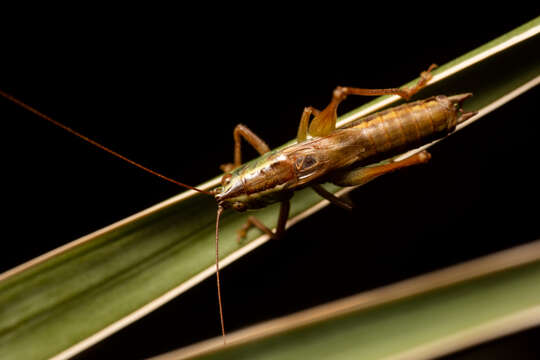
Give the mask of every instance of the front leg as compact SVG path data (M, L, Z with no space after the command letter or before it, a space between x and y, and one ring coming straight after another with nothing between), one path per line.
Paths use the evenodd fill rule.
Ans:
M252 227L256 227L274 239L279 239L284 232L288 218L290 209L290 200L286 200L281 202L280 211L277 224L275 233L254 216L249 216L247 221L244 225L238 232L238 242L242 241L246 236L248 230Z
M220 169L225 172L229 172L235 168L239 167L242 163L241 148L241 138L243 138L256 149L261 156L270 150L269 146L260 138L248 128L245 125L239 124L235 128L233 133L234 141L234 163L230 163L221 165Z

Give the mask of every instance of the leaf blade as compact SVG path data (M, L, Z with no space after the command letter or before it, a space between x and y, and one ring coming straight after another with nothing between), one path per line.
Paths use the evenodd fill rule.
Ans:
M7 355L21 354L39 357L53 355L68 348L65 356L72 355L138 318L212 273L214 260L213 229L215 205L210 200L199 197L186 197L176 201L170 201L142 214L92 235L53 254L1 277L0 289L1 297L0 343ZM235 230L245 221L241 215L228 213L223 218L221 253L226 256L237 252ZM320 202L309 190L296 195L292 210L292 216L296 216ZM265 223L274 223L277 210L275 206L258 213ZM467 105L474 107L490 101L489 96L496 97L494 92L481 91L482 95ZM441 82L428 91L436 91L450 82ZM55 333L55 341L48 341L51 333ZM535 73L538 68L530 67L528 73ZM373 107L372 102L363 109ZM217 183L215 179L206 186ZM520 74L526 73L520 68ZM525 80L519 76L519 82Z

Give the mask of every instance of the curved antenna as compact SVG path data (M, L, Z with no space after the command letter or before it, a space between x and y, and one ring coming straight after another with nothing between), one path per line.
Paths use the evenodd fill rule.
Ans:
M202 190L192 186L185 184L161 174L138 163L116 152L93 140L87 137L67 126L53 119L7 93L1 90L0 91L0 95L8 100L57 126L72 134L120 159L129 163L147 172L179 186L194 190L208 195L213 196L213 193L208 191Z
M225 329L224 324L221 294L219 264L219 223L220 217L224 209L221 205L218 205L216 220L216 237L215 235L216 241L215 245L216 251L216 271L217 289L219 308L220 319L221 325L222 335L225 344Z

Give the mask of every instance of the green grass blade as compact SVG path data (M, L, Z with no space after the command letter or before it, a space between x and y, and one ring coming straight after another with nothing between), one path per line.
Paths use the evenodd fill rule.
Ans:
M76 241L12 270L0 275L0 358L46 358L59 354L63 357L74 355L146 314L199 282L213 273L215 255L214 242L215 202L210 198L188 192L127 219ZM467 103L467 109L482 109L536 77L540 72L539 65L528 54L535 40L522 38L525 33L529 37L540 28L540 19L535 20L438 70L436 76L457 67L460 71L440 80L424 92L425 96L444 89L453 93L472 91L477 95ZM236 244L236 230L246 221L243 214L226 212L221 221L221 251L224 266L266 241L267 237L259 237L252 231L246 244L240 247ZM318 197L308 190L295 195L290 216L297 221L322 205ZM257 216L268 225L276 222L277 206L272 206L259 212ZM380 107L384 98L368 104L346 118ZM463 69L460 65L487 52L491 55ZM209 187L217 183L215 178L204 186ZM521 40L512 44L512 39ZM509 47L503 51L504 43ZM495 47L499 52L491 53Z
M537 285L540 281L540 240L530 244L515 248L360 294L242 330L228 335L228 343L224 347L221 339L215 339L157 357L154 360L166 360L192 358L217 359L291 359L305 357L312 359L326 358L339 359L414 359L435 358L501 336L529 328L540 324L540 289Z

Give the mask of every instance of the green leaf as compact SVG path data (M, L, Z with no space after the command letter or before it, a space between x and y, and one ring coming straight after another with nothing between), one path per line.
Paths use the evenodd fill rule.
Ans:
M45 358L53 356L68 357L79 352L143 316L214 273L215 252L214 243L215 204L211 198L187 192L53 251L0 275L0 358ZM467 109L486 109L515 90L524 91L540 73L539 66L532 58L524 55L530 52L531 38L538 31L540 19L535 20L435 71L437 82L424 92L425 97L446 88L456 93L472 91L477 95L467 103ZM265 242L268 237L251 232L247 242L240 247L236 242L236 230L246 221L243 214L226 212L221 220L220 247L224 266ZM291 210L292 224L326 204L308 189L295 195ZM345 121L390 104L398 99L380 98L343 117ZM267 224L275 223L278 207L272 206L260 211L256 216ZM214 179L202 186L208 189L218 183L219 179ZM489 76L497 72L495 79Z
M166 360L192 358L217 359L293 359L297 358L368 359L404 359L435 358L495 338L532 327L540 324L540 240L536 242L377 289L254 326L228 335L226 345L218 338L157 357L152 359Z

